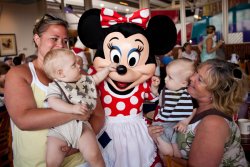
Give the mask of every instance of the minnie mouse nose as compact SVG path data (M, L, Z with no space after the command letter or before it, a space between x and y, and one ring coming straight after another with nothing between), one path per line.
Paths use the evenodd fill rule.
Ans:
M118 65L116 71L117 69L117 73L121 75L122 75L126 74L127 70L127 68L123 65Z

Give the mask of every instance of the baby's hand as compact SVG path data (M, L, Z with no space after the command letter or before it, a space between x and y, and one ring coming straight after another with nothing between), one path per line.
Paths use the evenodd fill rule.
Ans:
M155 87L158 87L160 84L160 77L156 76L152 76L151 81L152 81L152 85Z
M187 124L181 121L177 123L178 124L174 126L174 128L177 132L178 131L182 133L185 133L187 129Z
M117 63L112 63L108 66L108 70L111 72L117 71L116 70L116 69L118 65Z
M75 114L81 114L82 115L88 113L88 109L86 105L87 104L75 104L77 105L73 105L72 112Z

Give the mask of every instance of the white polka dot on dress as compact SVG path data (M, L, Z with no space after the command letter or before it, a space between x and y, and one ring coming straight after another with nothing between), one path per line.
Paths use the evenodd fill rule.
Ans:
M145 92L142 92L141 94L141 98L144 99L144 96Z
M117 109L121 111L125 109L125 103L123 102L118 102L116 106Z
M130 99L130 103L134 105L136 105L138 102L138 98L136 96L132 96Z
M118 114L117 117L124 117L124 115L122 114Z
M111 115L111 109L107 107L104 108L105 114L105 116L107 116Z
M104 103L106 104L110 104L112 101L112 97L110 95L106 95L104 98Z
M136 115L137 113L137 109L136 108L132 108L130 111L130 115Z

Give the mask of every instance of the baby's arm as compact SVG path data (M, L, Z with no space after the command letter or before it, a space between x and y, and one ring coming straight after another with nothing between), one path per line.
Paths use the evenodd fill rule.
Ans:
M92 75L92 76L94 80L96 85L97 85L105 79L111 71L116 71L117 64L115 63L111 63L110 65L104 68L100 71L99 70L96 74Z
M60 98L58 97L53 96L49 97L47 101L48 101L49 106L53 109L57 111L65 113L80 114L86 114L88 112L88 108L87 108L86 104L70 104L66 102Z
M194 116L196 112L196 108L194 109L193 110L193 111L191 115L185 119L177 123L178 124L174 126L174 129L179 131L180 132L184 133L185 132L186 132L187 127L189 123L192 119Z

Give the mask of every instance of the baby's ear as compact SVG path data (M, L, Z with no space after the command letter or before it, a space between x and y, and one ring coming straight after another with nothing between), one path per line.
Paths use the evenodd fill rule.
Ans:
M59 78L64 78L65 77L62 69L58 69L56 72L56 76Z

